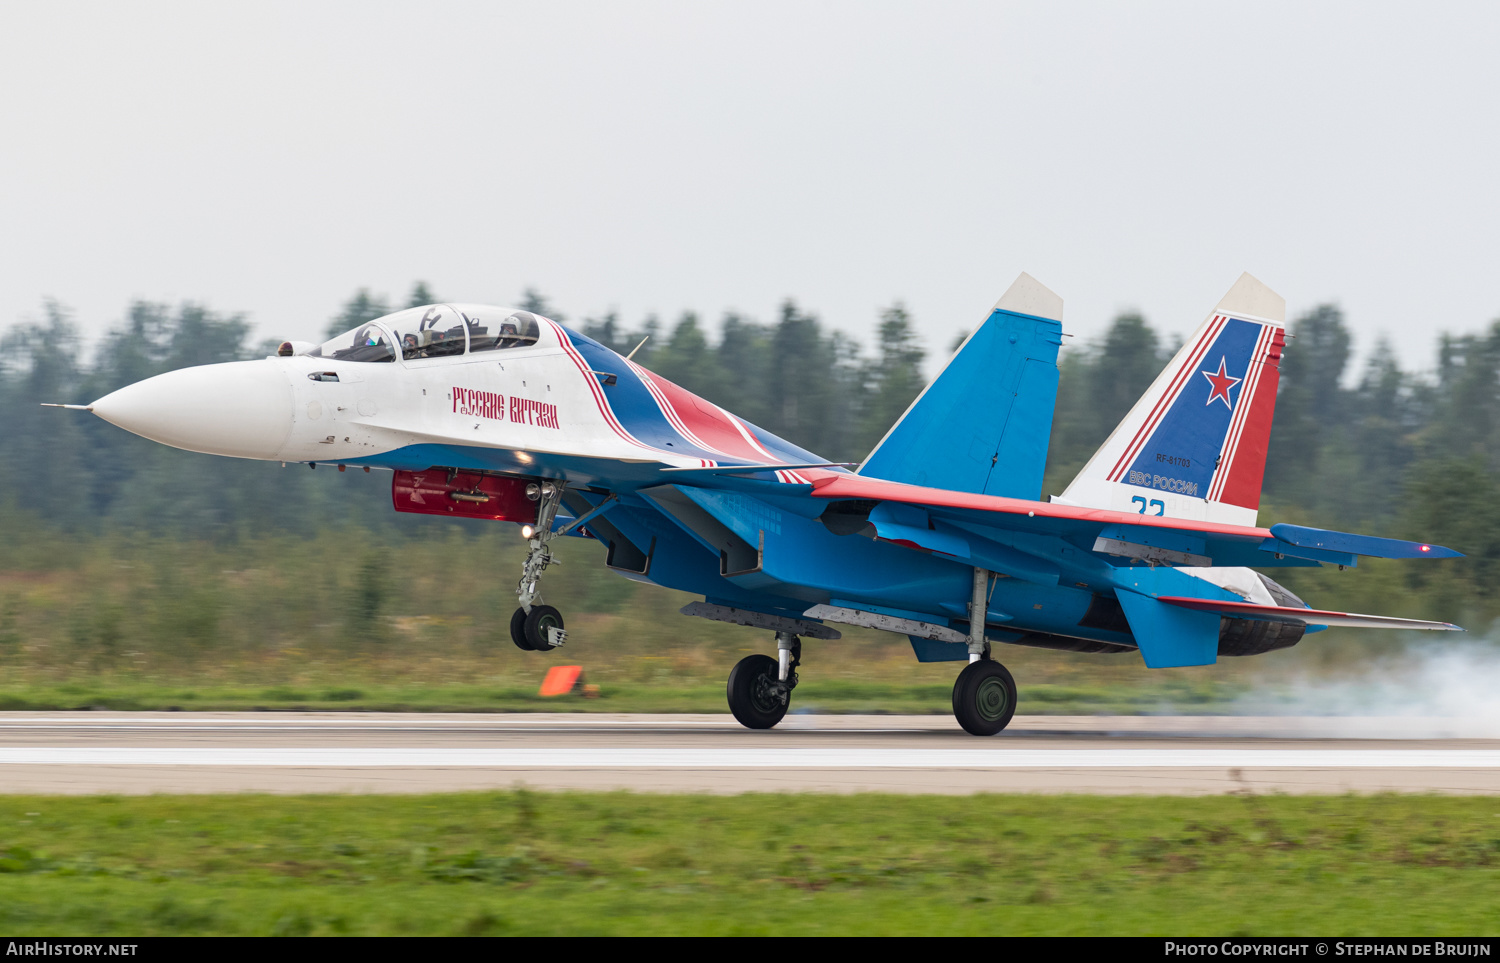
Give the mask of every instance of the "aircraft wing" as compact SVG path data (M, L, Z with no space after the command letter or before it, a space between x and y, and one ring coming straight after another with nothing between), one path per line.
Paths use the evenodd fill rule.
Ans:
M1358 556L1389 558L1457 558L1462 554L1442 546L1287 525L1266 528L1135 513L921 487L855 475L809 469L800 473L809 479L813 498L877 503L870 516L879 537L946 554L955 554L953 538L985 538L995 531L1029 536L1059 536L1095 552L1174 565L1272 567L1280 565L1356 564ZM910 506L914 511L881 507L881 503L891 506Z

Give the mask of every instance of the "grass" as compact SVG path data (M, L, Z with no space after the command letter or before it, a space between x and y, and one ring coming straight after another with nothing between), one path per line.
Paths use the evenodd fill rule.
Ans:
M1481 935L1500 930L1500 803L1483 797L1174 797L670 796L517 791L416 797L0 797L0 929L37 935L269 934L850 934Z
M647 712L722 713L728 710L723 682L698 682L686 685L655 682L636 684L624 679L603 683L596 699L573 695L545 698L536 694L544 669L537 668L534 680L504 679L493 684L457 683L397 684L346 680L343 684L225 685L164 684L105 678L58 684L0 685L0 711L82 710L89 709L165 711L325 710L344 711L517 712ZM1196 715L1229 712L1243 687L1227 682L1169 680L1161 683L1118 687L1084 684L1022 684L1019 704L1021 714L1134 714L1167 708ZM797 688L793 709L828 713L895 714L951 714L951 679L960 666L954 665L942 676L901 681L808 678Z

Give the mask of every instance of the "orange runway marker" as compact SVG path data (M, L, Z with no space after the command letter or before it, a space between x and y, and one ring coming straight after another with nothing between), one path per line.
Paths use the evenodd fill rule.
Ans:
M556 666L549 669L543 681L539 691L540 696L547 697L565 695L575 690L581 684L583 671L581 666Z

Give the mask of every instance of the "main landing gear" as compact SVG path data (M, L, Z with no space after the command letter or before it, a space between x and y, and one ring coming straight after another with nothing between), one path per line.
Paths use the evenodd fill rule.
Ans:
M799 637L789 632L777 632L778 657L774 659L764 654L749 655L734 666L728 678L727 698L732 714L745 727L753 729L770 729L782 720L789 707L790 695L799 680L795 670L800 664L801 642Z
M549 652L563 645L567 635L561 613L552 606L532 603L539 598L540 582L544 570L556 560L550 550L549 544L557 534L553 530L553 523L565 489L562 482L545 481L528 485L526 494L539 502L537 520L529 540L529 549L523 564L523 573L516 589L520 606L513 614L510 625L511 637L516 646L525 651Z
M975 567L970 608L969 663L960 673L955 682L952 697L954 715L963 729L973 735L984 736L994 735L1005 728L1013 717L1017 702L1016 684L1008 670L990 657L990 644L984 630L988 607L991 575L987 570Z

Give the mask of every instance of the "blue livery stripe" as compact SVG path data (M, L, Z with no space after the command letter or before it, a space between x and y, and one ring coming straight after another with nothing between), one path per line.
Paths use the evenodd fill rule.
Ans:
M1240 395L1264 325L1230 318L1185 380L1178 395L1119 481L1129 484L1206 499Z
M593 370L617 374L617 382L603 389L606 400L625 429L641 442L664 452L717 461L741 461L733 456L697 445L671 424L642 378L617 353L570 329L564 329L576 350ZM825 460L755 426L744 423L765 449L778 459L791 464L817 463Z

